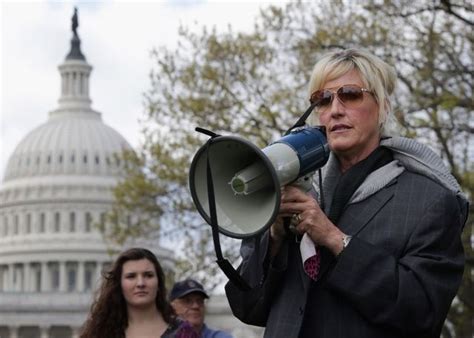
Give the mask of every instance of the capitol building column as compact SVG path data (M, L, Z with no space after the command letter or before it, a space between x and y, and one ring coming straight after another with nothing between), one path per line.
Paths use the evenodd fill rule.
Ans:
M50 286L49 288L50 283L49 279L48 262L44 261L45 262L41 262L41 292L45 292L50 291Z
M5 265L0 265L0 291L4 291L6 290L7 278L7 270L6 272L7 266Z
M85 290L85 283L84 285L85 279L85 262L83 261L78 261L77 279L76 290L78 292L84 292Z
M10 338L18 338L18 327L16 326L11 326L9 327L10 333Z
M14 291L18 292L22 290L24 278L24 273L23 268L24 264L20 263L21 264L16 264L16 269L14 269L14 273L16 274L15 288Z
M49 338L49 328L46 326L40 326L40 338Z
M101 278L102 267L102 263L99 261L96 262L95 271L95 276L93 285L99 285Z
M23 288L22 286L23 291L28 292L32 291L32 282L31 273L30 262L24 262L23 265Z
M67 279L66 262L64 261L60 261L59 264L59 291L62 292L66 292L67 290Z
M8 263L8 270L7 274L8 276L7 291L14 291L15 286L14 283L14 263L10 263L9 265Z
M81 327L73 327L72 330L72 337L70 338L78 338L80 337Z

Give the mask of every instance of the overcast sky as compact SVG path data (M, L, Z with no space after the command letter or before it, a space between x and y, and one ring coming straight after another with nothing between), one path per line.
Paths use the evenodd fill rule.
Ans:
M60 93L60 78L57 66L63 62L70 48L71 30L71 20L74 6L78 6L79 22L78 33L81 39L81 49L89 64L93 66L90 82L90 94L93 109L102 113L103 121L123 135L133 147L139 144L139 119L143 110L142 95L149 87L148 74L151 68L150 49L163 45L174 48L179 24L200 30L204 25L224 31L230 23L234 31L251 31L260 8L269 6L270 1L230 0L200 1L185 0L139 1L33 1L27 2L0 0L1 66L0 100L1 104L0 129L0 175L2 179L8 159L20 141L34 128L47 121L49 111L56 109ZM270 3L283 6L285 0L275 0Z

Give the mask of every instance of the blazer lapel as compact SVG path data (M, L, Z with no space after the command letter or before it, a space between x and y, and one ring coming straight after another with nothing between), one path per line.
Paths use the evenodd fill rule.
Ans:
M345 233L352 236L356 236L373 218L394 195L393 188L394 187L388 186L371 196L367 200L357 203L357 208L352 208L349 204L345 209L339 222L338 227ZM318 281L324 279L325 275L335 263L335 256L326 248L322 247L320 251L321 255L321 263ZM303 274L306 275L303 268L300 269L303 270Z
M369 197L365 200L358 203L347 205L337 226L345 233L352 236L356 236L375 216L393 196L394 192L393 183L375 194ZM356 206L353 209L352 206Z

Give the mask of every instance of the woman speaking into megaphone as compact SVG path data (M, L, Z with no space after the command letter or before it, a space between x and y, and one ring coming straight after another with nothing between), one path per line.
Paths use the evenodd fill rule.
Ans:
M460 235L467 216L467 202L458 184L437 155L425 146L411 139L393 136L393 116L390 99L395 87L396 75L393 68L377 57L363 50L350 49L327 54L315 65L309 85L309 101L314 108L313 117L325 127L331 155L323 173L319 196L312 192L307 193L291 185L282 188L276 221L262 236L243 239L241 248L242 260L238 273L251 285L251 290L241 291L231 280L226 286L226 292L234 314L245 323L266 327L264 336L269 338L406 337L438 337L452 300L458 290L463 272L464 258ZM284 218L290 218L293 231L286 231ZM321 194L326 202L323 207L320 203Z

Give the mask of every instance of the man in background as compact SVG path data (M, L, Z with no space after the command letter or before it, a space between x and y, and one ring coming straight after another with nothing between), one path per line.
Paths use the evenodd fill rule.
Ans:
M202 285L198 282L192 279L188 279L174 283L170 294L170 302L178 316L189 323L198 334L203 338L233 338L229 333L222 331L210 329L204 322L205 318L205 299L209 298Z

